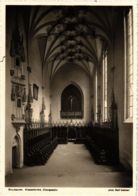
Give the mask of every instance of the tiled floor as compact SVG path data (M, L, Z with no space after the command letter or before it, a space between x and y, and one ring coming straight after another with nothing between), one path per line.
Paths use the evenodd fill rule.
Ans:
M27 187L25 186L32 187L131 187L131 175L124 171L122 171L117 167L110 166L100 165L95 164L94 161L88 151L83 144L68 143L68 144L58 145L54 152L46 164L43 166L25 167L21 169L15 169L12 175L6 177L6 186L10 187L14 186L19 187Z

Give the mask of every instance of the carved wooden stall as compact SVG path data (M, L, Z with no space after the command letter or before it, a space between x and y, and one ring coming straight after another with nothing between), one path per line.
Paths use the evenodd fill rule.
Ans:
M113 96L110 111L111 118L110 122L101 124L94 125L94 126L90 123L85 124L77 123L64 124L58 123L52 125L51 123L47 126L41 123L26 123L24 131L24 163L27 165L34 165L45 164L51 154L58 144L64 143L66 144L69 142L80 143L85 144L87 148L90 152L96 163L101 164L117 164L119 161L118 135L117 116L117 106Z
M87 148L90 152L96 163L101 164L114 164L118 163L118 130L111 127L96 125L98 126L87 125L71 126L67 126L59 124L54 125L49 127L47 126L41 127L41 123L33 123L32 125L28 124L26 124L24 131L24 164L27 165L36 165L45 164L48 159L58 144L66 144L69 142L80 143L85 144Z
M93 127L89 124L84 124L86 125L79 123L80 124L75 124L77 123L66 125L68 124L62 124L58 123L60 124L52 125L52 133L53 137L56 135L58 139L58 143L67 143L73 141L71 142L78 143L84 143L84 142L86 139L87 134L92 128Z
M95 126L87 136L85 143L87 148L88 148L96 163L101 164L113 164L118 163L118 151L117 153L118 145L116 131L118 130L114 130L110 127L99 126Z
M113 92L112 94L112 100L110 110L110 122L106 123L101 124L103 125L98 124L95 126L88 132L85 143L90 152L94 158L97 164L115 164L119 163L119 137L118 132L117 113L117 105L115 101L114 94Z
M52 137L51 134L51 128L46 126L43 127L42 128L40 123L35 123L31 124L26 124L24 131L24 164L27 165L31 166L34 165L38 165L45 164L48 159L57 145L57 138L56 136Z

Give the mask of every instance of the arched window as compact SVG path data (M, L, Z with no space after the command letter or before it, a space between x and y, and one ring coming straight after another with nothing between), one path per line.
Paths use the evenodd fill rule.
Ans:
M97 71L96 69L95 78L95 122L99 121L98 120L98 114L97 116L98 112L98 80Z
M61 97L61 118L82 118L83 116L83 95L80 89L79 88L72 84L68 85L63 91Z
M125 94L124 98L125 98L124 112L125 122L132 123L133 121L133 73L133 63L134 65L133 58L133 11L134 10L130 9L126 12L124 19L124 39L125 57Z
M108 119L107 114L107 108L108 110L107 105L107 70L108 72L107 67L108 66L107 63L108 63L107 60L107 50L105 50L103 54L103 122L106 122L108 120L107 117Z

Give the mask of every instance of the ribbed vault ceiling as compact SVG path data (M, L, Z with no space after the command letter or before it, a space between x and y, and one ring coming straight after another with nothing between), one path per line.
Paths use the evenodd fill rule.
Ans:
M43 69L47 67L50 72L51 79L55 74L61 67L67 65L68 67L70 63L76 65L80 66L84 71L90 75L92 74L94 67L100 65L103 48L112 43L112 41L117 21L117 16L122 8L112 7L108 7L80 6L34 6L29 8L28 17L26 13L26 18L31 18L25 22L28 23L28 38L32 40L36 38L39 46Z

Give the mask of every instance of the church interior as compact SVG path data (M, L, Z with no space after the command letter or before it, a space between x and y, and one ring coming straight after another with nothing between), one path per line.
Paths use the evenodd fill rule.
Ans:
M26 186L31 187L35 186L60 187L133 187L133 76L134 55L133 42L133 7L129 6L9 6L6 6L6 114L5 137L5 186Z

